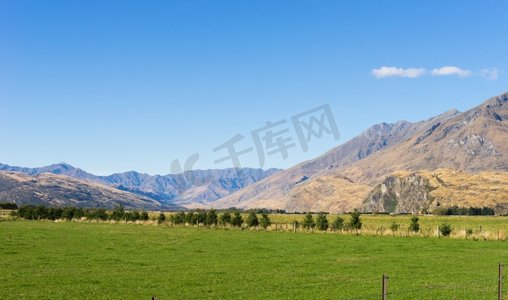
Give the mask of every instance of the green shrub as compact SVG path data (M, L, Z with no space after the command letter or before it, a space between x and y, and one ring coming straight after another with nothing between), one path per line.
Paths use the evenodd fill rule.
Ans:
M318 230L325 231L328 229L329 225L328 220L325 214L323 213L319 213L316 219L316 226Z
M248 215L247 220L247 225L250 227L255 227L259 225L259 221L256 214L253 212L252 212Z
M339 216L337 216L337 218L332 222L330 227L334 230L342 230L344 227L344 219Z
M231 221L231 225L235 226L236 227L241 227L244 221L240 213L241 212L235 212L233 216Z
M362 222L360 218L360 212L356 211L355 211L351 213L351 218L349 223L349 227L352 229L358 230L362 228Z
M228 212L224 212L220 217L221 224L226 225L226 224L230 224L232 219L232 217L230 213Z
M308 213L305 217L303 222L302 224L303 228L310 229L315 227L315 224L313 216L311 213Z
M417 216L413 216L411 219L410 225L409 227L410 231L414 233L418 233L420 231L419 218Z
M471 228L467 228L466 231L466 236L469 236L473 234L473 229Z
M392 232L393 233L397 232L400 228L400 224L395 223L397 222L392 222L391 226L390 224L390 229Z
M446 237L450 235L452 231L452 228L450 224L444 223L438 227L441 234L441 235Z
M206 217L206 225L216 225L218 221L218 217L217 213L215 209L211 209L211 210L207 212Z
M166 217L164 213L160 213L157 220L159 224L160 224L166 221Z
M271 225L271 221L267 214L265 213L263 213L259 222L260 226L265 229L266 229Z

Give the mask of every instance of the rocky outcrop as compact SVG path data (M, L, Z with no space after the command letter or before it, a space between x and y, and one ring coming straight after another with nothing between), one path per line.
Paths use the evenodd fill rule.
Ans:
M362 207L362 211L372 212L395 213L416 213L423 210L427 210L433 198L430 193L432 189L428 179L421 176L415 173L403 177L393 176L389 176L380 184L375 187L366 198Z
M389 176L380 184L376 185L366 198L361 207L363 211L375 212L404 213L431 212L440 207L488 207L493 208L499 213L506 213L508 209L508 172L487 172L473 173L448 169L438 169L433 171L404 172L406 171L397 172Z

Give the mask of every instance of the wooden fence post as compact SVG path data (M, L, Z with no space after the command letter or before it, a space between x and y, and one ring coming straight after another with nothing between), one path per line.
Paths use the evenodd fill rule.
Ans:
M390 278L384 274L383 273L382 282L382 300L386 300L387 299L388 289L388 284L387 280Z
M503 287L502 289L503 281L503 264L501 263L499 263L498 272L498 300L502 300L503 296Z

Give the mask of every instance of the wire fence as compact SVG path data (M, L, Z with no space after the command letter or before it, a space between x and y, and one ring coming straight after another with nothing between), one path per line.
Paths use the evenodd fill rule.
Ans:
M419 278L403 278L396 275L392 276L383 275L375 278L342 281L338 279L307 283L288 282L285 286L269 285L261 287L256 287L251 290L242 290L226 292L219 295L215 294L193 296L194 299L209 299L220 298L243 299L260 298L268 298L277 299L286 298L290 295L299 295L303 292L311 293L316 298L328 299L373 300L439 299L466 300L499 299L497 300L508 299L506 284L502 264L498 266L493 266L479 276L479 270L473 270L469 273L446 274L448 278L440 277L435 279L429 274L425 279ZM340 290L336 286L341 286Z

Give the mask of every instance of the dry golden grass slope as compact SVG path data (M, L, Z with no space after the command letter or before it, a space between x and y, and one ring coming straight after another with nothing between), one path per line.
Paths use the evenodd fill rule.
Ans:
M422 210L432 211L438 207L449 207L453 206L464 207L490 207L503 212L508 211L508 172L486 172L472 173L448 169L438 169L433 171L419 171L415 172L401 171L395 172L374 188L365 201L362 210L386 212L418 212Z
M492 207L501 206L507 209L508 205L508 173L504 172L482 172L474 174L468 173L461 171L445 169L438 169L433 172L425 171L417 172L422 176L428 178L430 185L433 190L430 193L433 199L434 204L440 203L441 206L449 207L455 205L462 207L479 207L483 206Z

